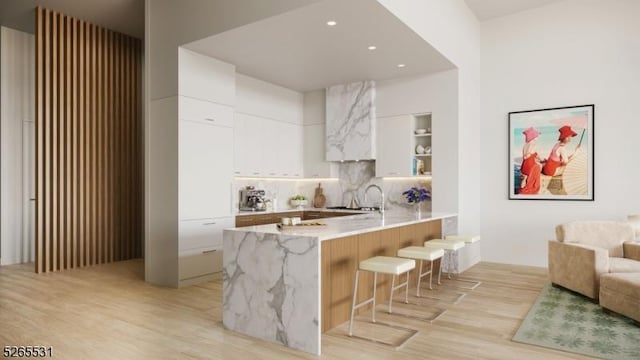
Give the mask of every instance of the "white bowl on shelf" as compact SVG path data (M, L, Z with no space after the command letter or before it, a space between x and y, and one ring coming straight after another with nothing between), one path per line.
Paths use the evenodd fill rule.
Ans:
M417 135L425 134L428 131L425 129L417 129L413 132Z

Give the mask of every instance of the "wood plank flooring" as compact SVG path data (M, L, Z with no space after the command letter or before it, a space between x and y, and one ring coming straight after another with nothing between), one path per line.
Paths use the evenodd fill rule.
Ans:
M65 359L312 359L317 357L224 330L221 321L222 280L180 289L162 288L143 283L143 260L133 260L56 273L33 274L33 264L0 267L0 345L44 345L53 347L54 358ZM581 356L509 341L547 280L546 269L488 263L479 263L463 275L483 281L482 285L469 293L458 305L433 302L450 310L433 324L399 317L391 317L379 310L377 317L381 321L390 321L419 329L419 334L398 350L346 337L346 323L323 335L322 358L331 359L586 359ZM364 322L357 322L356 331L365 331L371 326ZM396 306L396 312L412 308ZM365 313L360 317L366 320L369 314Z

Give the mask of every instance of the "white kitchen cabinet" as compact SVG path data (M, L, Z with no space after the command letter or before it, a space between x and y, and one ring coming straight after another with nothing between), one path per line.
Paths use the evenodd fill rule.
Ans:
M281 153L280 146L281 148L283 126L282 128L281 122L265 118L259 118L262 126L262 135L263 137L262 148L258 150L262 154L261 171L264 177L283 177L282 173L286 172L286 165L283 159L280 158Z
M413 136L413 117L409 115L396 116L377 118L377 144L376 177L413 176L413 153L411 137Z
M294 178L298 178L302 177L303 171L303 127L300 125L280 122L275 126L278 130L277 143L277 162L278 164L277 171L280 177Z
M179 235L180 237L179 252L180 256L192 255L207 251L214 249L222 249L223 231L226 228L230 228L235 227L235 217L231 216L227 217L213 218L194 220L180 221L179 226Z
M338 178L338 168L337 163L325 161L325 124L313 124L304 126L303 133L303 143L304 151L303 158L304 170L303 168L304 177L311 178Z
M233 157L228 153L233 147L233 128L214 125L200 122L181 120L179 124L179 220L201 219L231 215L231 187L233 167Z
M303 120L303 111L304 95L299 92L238 73L236 76L236 111L259 116L280 121L301 125Z
M263 119L258 117L237 112L236 111L234 119L234 174L237 176L248 176L261 177L266 176L265 169L263 162L265 155L263 151L265 139Z
M218 60L180 47L178 52L179 68L178 91L179 95L227 105L234 106L235 102L236 85L235 78L235 66Z
M219 278L223 267L223 251L220 249L211 249L192 254L181 256L178 259L179 287L205 282L218 278Z
M181 96L179 96L179 116L180 120L186 120L202 122L207 124L228 127L233 127L234 115L234 108L230 106L217 104L207 101Z
M303 157L302 152L303 142L302 126L294 124L242 113L236 113L235 118L234 175L239 176L274 177L281 178L302 177Z

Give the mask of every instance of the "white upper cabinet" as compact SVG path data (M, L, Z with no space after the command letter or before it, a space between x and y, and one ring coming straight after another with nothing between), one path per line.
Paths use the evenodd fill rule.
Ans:
M337 163L325 161L325 124L320 124L304 125L304 137L303 135L304 151L303 163L304 165L304 176L308 178L333 178L338 177Z
M213 125L228 127L233 127L234 113L233 107L187 97L179 96L179 116L180 120L196 121L206 123Z
M280 130L275 138L277 143L277 160L279 172L281 177L300 178L303 174L303 126L301 125L285 123L281 122L278 126Z
M234 158L235 164L234 175L239 176L274 177L279 178L297 178L303 176L303 95L298 92L243 75L237 73L237 92L235 112L235 137Z
M235 139L234 156L235 166L234 175L239 176L272 177L302 177L303 139L302 126L246 114L236 113L235 120Z
M325 117L326 105L325 90L324 89L304 93L304 116L303 143L304 154L303 155L304 177L311 178L333 178L338 177L338 167L337 163L329 162L325 160L326 148L325 150L326 141L325 136L326 132Z
M193 121L179 121L179 220L188 220L228 216L232 213L231 204L231 186L232 180L233 158L229 153L233 147L233 128L219 126Z
M267 156L264 152L266 136L265 135L265 125L262 118L236 112L234 120L234 175L239 176L252 176L259 177L268 176L265 171L264 160Z
M377 119L377 148L376 173L376 177L413 176L413 168L412 157L413 151L411 138L413 134L412 126L413 120L412 115L403 115L380 118Z
M257 79L241 74L236 74L236 98L235 109L239 112L290 123L298 124L302 124L303 120L303 94L280 86Z
M179 68L179 74L178 89L179 95L232 106L235 104L235 95L236 91L235 78L235 66L218 60L180 47L178 52Z

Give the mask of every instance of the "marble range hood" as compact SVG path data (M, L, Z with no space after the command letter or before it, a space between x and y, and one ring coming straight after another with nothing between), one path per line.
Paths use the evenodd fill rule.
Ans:
M376 136L375 127L376 118L375 99L376 94L374 81L365 81L333 86L326 88L326 161L343 161L374 160L376 156L375 140Z

